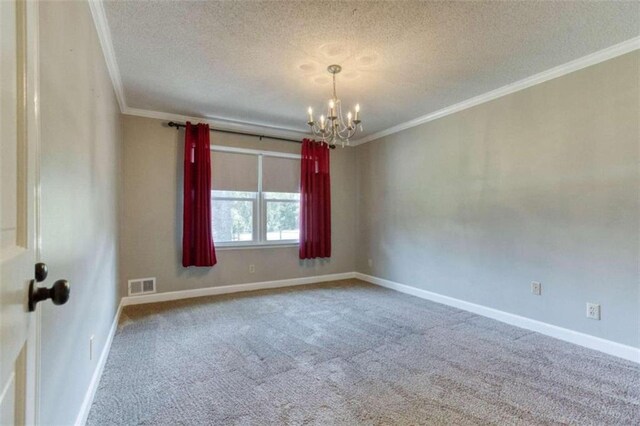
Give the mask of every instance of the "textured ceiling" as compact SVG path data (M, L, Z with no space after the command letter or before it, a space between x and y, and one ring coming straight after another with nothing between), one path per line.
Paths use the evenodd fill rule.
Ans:
M370 134L429 113L640 35L640 2L401 2L327 2L267 1L151 2L139 1L106 1L104 5L128 107L193 116L227 119L291 129L305 130L305 110L310 104L317 111L330 96L330 82L325 66L334 63L342 64L343 71L338 77L338 94L345 105L361 104L365 134Z

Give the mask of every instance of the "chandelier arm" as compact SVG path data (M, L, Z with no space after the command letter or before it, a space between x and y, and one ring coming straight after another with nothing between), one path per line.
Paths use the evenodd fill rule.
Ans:
M340 101L339 114L340 132L341 134L345 132L344 131L348 129L348 126L346 122L345 124L344 116L342 110L342 105Z
M348 139L352 137L355 133L355 128L350 128L346 127L339 132L339 136L342 138Z

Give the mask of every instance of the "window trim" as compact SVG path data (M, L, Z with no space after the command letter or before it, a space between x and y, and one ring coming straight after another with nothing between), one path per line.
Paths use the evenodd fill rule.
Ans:
M216 251L239 250L262 249L269 249L278 248L276 249L285 248L298 248L300 244L296 243L280 243L271 241L273 242L266 244L237 245L226 245L223 243L215 243Z
M253 241L242 241L214 242L215 248L226 249L274 248L289 247L296 247L299 243L299 239L291 240L267 240L266 219L266 205L267 201L287 201L285 200L277 200L265 199L262 184L263 176L262 169L263 157L275 157L301 160L301 155L299 154L231 147L218 145L210 145L210 152L225 152L232 153L256 155L258 160L258 181L257 196L252 200L254 204L253 231ZM219 199L237 200L236 198L220 197ZM212 204L214 200L213 188L210 197Z

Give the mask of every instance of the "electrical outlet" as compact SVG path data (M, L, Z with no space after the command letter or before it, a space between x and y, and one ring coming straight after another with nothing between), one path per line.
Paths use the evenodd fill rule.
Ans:
M593 303L589 303L589 301L586 305L586 314L587 318L596 320L600 320L601 318L601 308L599 304Z
M94 339L94 335L92 335L89 340L89 360L93 360L93 353Z
M532 294L539 296L541 295L542 290L542 286L540 282L536 282L535 281L531 282L531 290Z
M250 266L249 264L249 273L251 274L255 273L255 265L251 264Z
M373 262L372 259L369 258L368 261L368 267L372 267Z

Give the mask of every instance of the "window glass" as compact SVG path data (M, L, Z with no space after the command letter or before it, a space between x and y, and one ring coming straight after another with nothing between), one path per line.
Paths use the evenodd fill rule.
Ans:
M254 235L253 229L254 219L254 207L256 194L252 193L253 197L247 199L247 197L234 199L228 198L217 198L221 193L225 193L228 191L214 191L212 217L213 215L213 232L214 242L229 242L254 241Z
M264 193L266 209L266 238L269 241L286 240L299 240L299 193Z

